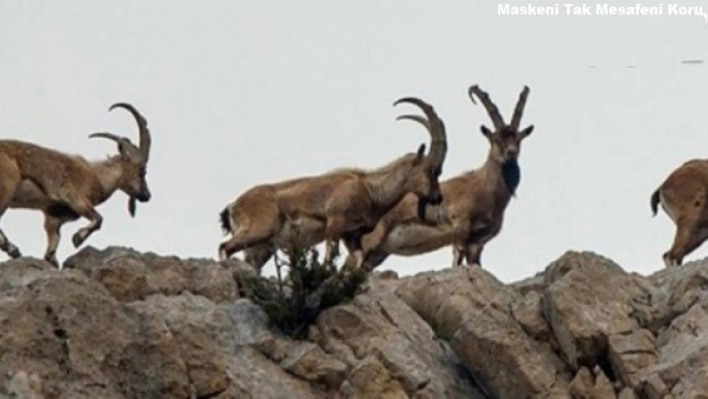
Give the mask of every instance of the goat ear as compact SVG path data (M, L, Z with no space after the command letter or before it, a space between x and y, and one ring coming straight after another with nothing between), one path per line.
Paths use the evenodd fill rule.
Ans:
M484 125L481 125L480 128L481 131L484 136L488 138L491 138L492 132L489 128Z
M426 146L425 144L421 144L418 149L416 155L414 162L416 165L423 161L423 160L425 157Z
M521 139L523 139L530 135L532 133L534 129L534 125L530 125L524 129L520 132Z
M124 160L127 160L129 157L129 150L125 145L125 144L119 142L118 145L118 151L121 156Z

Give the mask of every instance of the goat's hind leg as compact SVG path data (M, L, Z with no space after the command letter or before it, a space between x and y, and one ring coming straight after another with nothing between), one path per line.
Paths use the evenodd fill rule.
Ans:
M670 250L663 254L663 258L667 268L673 267L681 265L685 256L693 251L701 245L708 237L708 227L701 226L699 223L691 222L681 221L677 223L677 228L673 244Z
M12 258L18 258L22 256L21 252L20 252L19 248L9 241L1 228L0 231L0 249L6 253Z
M59 264L56 256L56 252L60 239L60 229L64 222L61 218L59 218L45 214L44 228L47 235L47 247L45 252L44 259L59 269Z
M6 159L3 155L0 159L0 169L4 169L5 173L0 176L0 219L5 212L7 210L21 180L20 174L16 167ZM20 251L17 246L10 242L1 228L0 231L0 249L13 258L17 258L22 256Z
M245 249L244 261L253 267L260 276L262 268L271 258L275 252L271 245L267 244L261 244Z
M274 235L278 228L268 227L270 228L253 229L245 227L239 227L229 240L224 242L219 245L219 260L225 260L235 253L242 251L246 249L260 244L267 240Z
M330 264L339 254L339 241L342 236L346 223L343 217L339 216L334 216L329 218L328 218L325 230L326 251L324 261L325 264Z

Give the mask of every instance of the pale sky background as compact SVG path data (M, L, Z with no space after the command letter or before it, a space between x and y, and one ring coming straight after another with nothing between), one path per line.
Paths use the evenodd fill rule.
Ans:
M536 131L524 142L520 160L522 176L518 194L507 209L503 231L485 248L482 264L505 282L533 275L569 249L591 250L612 258L628 270L649 273L662 268L661 254L671 245L675 227L664 213L652 219L648 197L675 167L692 158L708 157L708 65L681 65L683 59L708 59L708 30L700 17L498 17L497 2L473 0L436 2L419 0L189 1L4 1L0 2L0 137L27 140L94 159L116 152L113 142L87 139L88 133L108 129L138 140L134 119L122 109L107 113L110 103L130 101L147 117L154 138L148 177L153 200L139 206L135 220L127 214L127 197L120 192L98 209L105 216L103 227L84 245L124 245L168 255L214 257L222 239L217 215L228 202L253 185L327 171L338 166L378 167L428 141L427 133L416 124L395 122L396 116L413 108L391 106L398 97L413 95L432 103L446 124L449 144L444 179L482 165L489 148L478 127L491 122L481 106L473 106L465 92L475 82L490 94L508 120L523 84L532 88L522 125L535 124ZM46 244L40 212L8 210L1 227L24 254L41 257ZM415 258L391 257L380 269L393 269L403 275L450 266L450 248L445 249ZM85 221L65 225L59 255L61 262L75 251L69 238ZM686 258L691 261L708 255L707 244Z

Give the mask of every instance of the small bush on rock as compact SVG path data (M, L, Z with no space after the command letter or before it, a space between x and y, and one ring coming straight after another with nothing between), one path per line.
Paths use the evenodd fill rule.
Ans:
M239 277L242 293L264 309L271 321L287 334L300 339L306 335L307 329L316 319L320 312L327 308L341 304L353 298L361 289L367 277L366 273L360 270L347 270L337 267L334 261L321 263L318 252L314 249L309 250L290 255L286 262L275 256L277 276L271 277L244 275ZM283 276L283 266L288 269L287 275Z

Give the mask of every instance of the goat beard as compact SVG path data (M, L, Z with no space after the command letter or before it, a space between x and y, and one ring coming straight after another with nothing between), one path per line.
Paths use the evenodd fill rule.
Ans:
M502 172L503 180L507 188L512 196L515 196L518 186L520 182L520 168L518 164L518 160L515 159L506 161L502 165Z
M128 209L131 216L132 217L134 217L136 212L136 199L134 196L130 196L128 204Z

